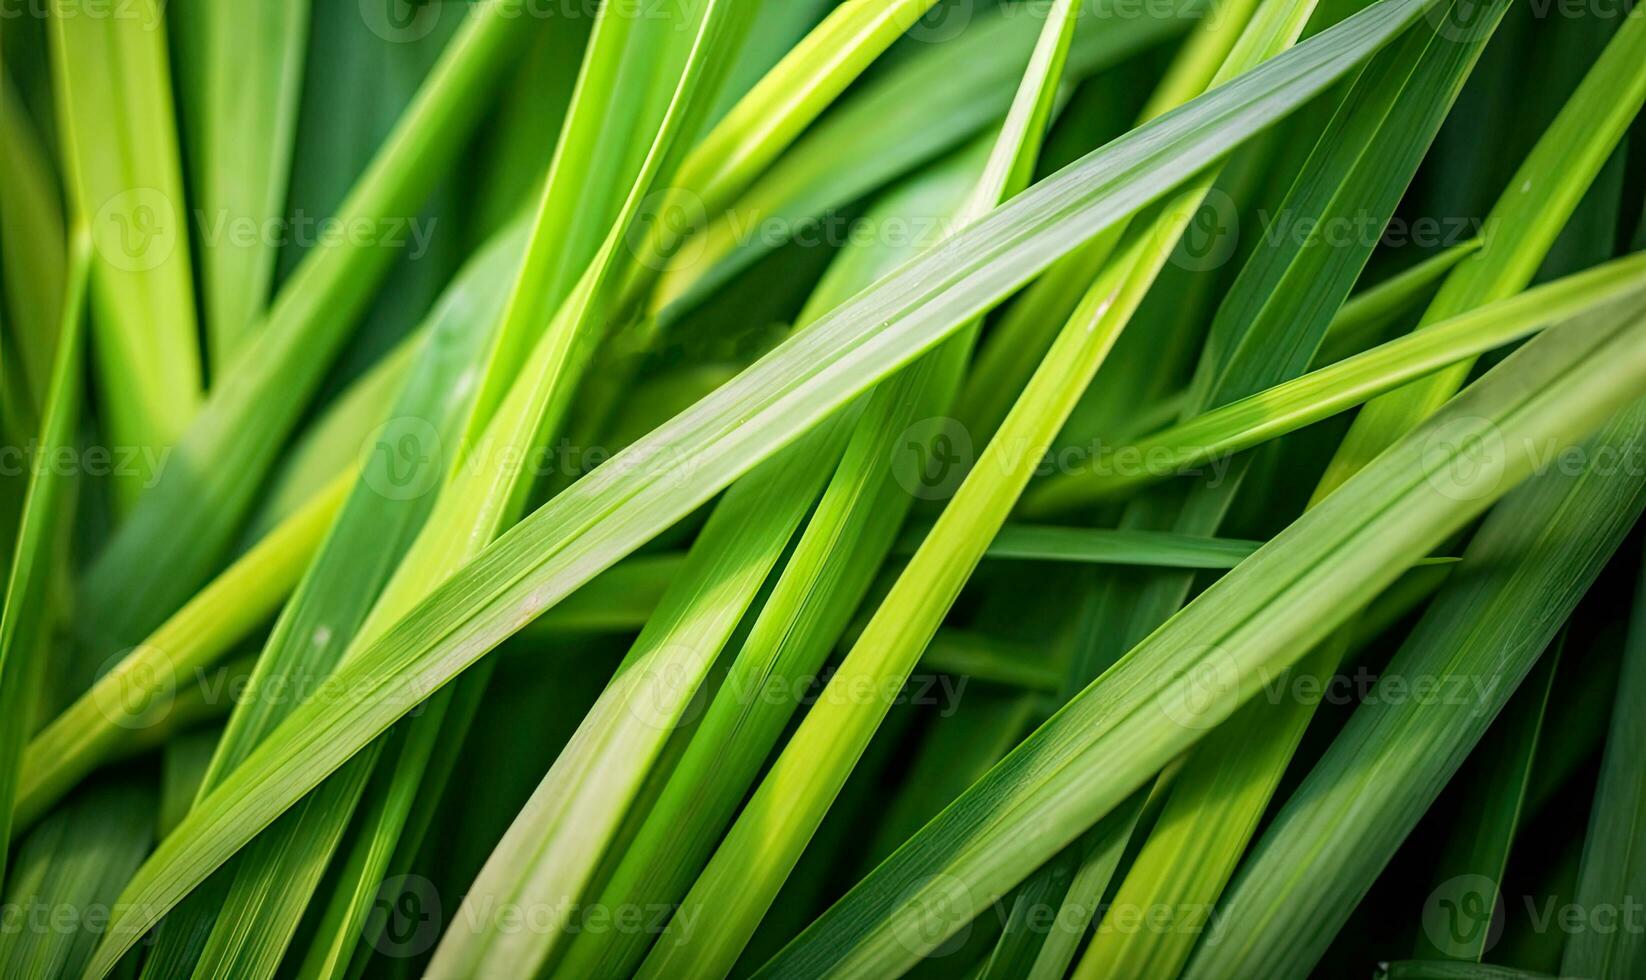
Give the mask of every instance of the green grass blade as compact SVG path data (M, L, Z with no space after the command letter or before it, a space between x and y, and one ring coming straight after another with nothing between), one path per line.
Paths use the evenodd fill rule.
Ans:
M1616 468L1590 465L1547 471L1493 513L1471 544L1457 573L1384 673L1389 683L1411 684L1422 678L1474 678L1479 683L1445 711L1409 698L1364 703L1269 827L1232 882L1224 901L1217 940L1204 942L1187 969L1190 976L1305 975L1381 869L1535 662L1646 504L1646 483ZM1638 452L1646 432L1646 407L1637 405L1617 416L1581 450L1585 461L1607 452ZM1440 432L1431 422L1401 445ZM1323 513L1353 482L1315 509ZM1308 874L1307 868L1331 867L1331 874ZM1433 419L1442 425L1453 410L1448 408ZM1526 355L1535 356L1541 341L1528 345Z
M557 429L565 400L579 379L578 351L599 322L606 279L612 274L617 242L681 133L704 108L699 87L711 88L718 53L736 39L748 7L707 2L664 22L619 11L599 20L560 148L508 304L484 322L501 320L467 425L481 440L455 470L423 532L403 561L350 648L360 650L511 521L527 484L513 461ZM291 869L324 864L304 854L325 855L340 838L373 764L363 759L338 775L298 814L286 816L282 832L260 838L229 901L240 900L243 911L220 918L221 953L209 946L203 971L258 956L270 972L308 897L307 888L286 886ZM380 822L362 831L360 859L347 858L339 890L348 908L327 924L345 931L320 939L336 951L327 970L344 968L408 812L403 805L373 801L366 812ZM441 739L461 738L462 732L443 731L451 695L442 692L410 727L401 746L404 759L428 758ZM561 219L571 201L590 232L606 222L605 239L582 272L568 266ZM248 944L235 923L246 916L268 920L269 895L278 888L285 930ZM626 144L599 146L613 135L612 110L652 137L642 157ZM415 797L424 768L416 763L401 768L386 790L403 801ZM581 167L627 160L638 169L602 173L599 190ZM620 208L606 216L586 204L600 194L615 195ZM484 669L459 688L461 698L477 697L487 682ZM607 74L641 70L635 84L607 86L598 80ZM521 370L517 345L547 324ZM574 287L557 311L546 298L567 283L575 275ZM482 403L489 388L507 391L494 411ZM611 91L623 95L616 108L606 100Z
M19 402L33 409L23 427L29 432L45 402L52 374L63 297L67 248L60 196L50 158L9 75L0 75L0 176L0 202L7 217L0 227L0 257L6 270L5 311L22 369L15 375L27 386L28 398Z
M17 850L16 866L7 883L5 905L23 919L0 933L0 977L11 980L74 976L81 972L96 947L99 910L109 908L154 841L155 791L140 781L120 780L89 787L32 831Z
M890 536L906 509L880 499L857 478L863 470L883 471L884 453L865 449L862 434L871 431L878 398L870 398L857 422L843 460L838 444L812 450L809 465L827 473L838 462L822 498L698 724L692 740L596 899L605 906L678 902L710 852L794 707L784 699L748 698L746 693L765 678L806 676L828 652L883 556ZM968 153L947 165L931 168L879 202L870 214L890 221L901 215L954 214L974 190L984 161L982 153ZM865 288L916 250L913 244L848 248L834 261L802 312L802 323ZM632 973L646 952L650 936L634 935L617 942L574 941L559 968L572 973ZM857 525L874 514L886 525L866 529ZM829 559L850 552L849 562ZM866 508L866 499L883 505Z
M427 336L420 331L410 336L341 393L326 407L294 442L285 460L272 477L257 510L240 536L240 542L259 540L358 463L362 448L371 444L371 433L387 421Z
M12 836L14 802L19 792L19 764L36 700L56 601L51 592L54 563L59 560L74 496L75 476L52 465L35 465L29 478L0 617L0 758L0 881L4 881L5 855ZM68 271L54 368L38 443L49 454L72 449L82 405L81 381L84 322L92 258L90 238L82 230L74 236Z
M1480 961L1490 945L1493 932L1504 927L1496 902L1505 882L1504 875L1521 822L1526 791L1531 778L1557 664L1562 656L1559 642L1544 655L1493 725L1489 743L1469 762L1469 768L1454 781L1462 806L1434 868L1432 894L1457 903L1459 910L1487 909L1485 916L1467 915L1446 923L1438 921L1425 903L1425 921L1421 922L1413 959Z
M1643 369L1616 362L1646 347L1645 309L1614 310L1604 323L1579 323L1545 334L1490 374L1439 416L1213 586L1071 702L763 969L767 975L810 976L872 964L879 971L910 965L1092 824L1342 623L1424 552L1466 523L1538 465L1537 445L1575 442L1632 398ZM1463 450L1444 434L1462 418L1498 425L1508 446L1501 467L1462 483L1435 477Z
M1424 327L1487 301L1513 294L1530 281L1592 181L1646 101L1646 75L1636 70L1646 57L1646 8L1631 11L1606 49L1516 173L1486 221L1488 246L1460 264L1447 280L1423 319ZM1465 361L1370 403L1356 421L1323 482L1327 488L1364 465L1395 438L1454 394L1467 378L1472 361Z
M1482 241L1474 239L1448 249L1381 283L1349 298L1334 318L1312 365L1319 366L1341 360L1376 345L1400 316L1432 296L1433 292L1456 265L1482 247Z
M105 672L90 689L32 737L23 758L14 816L24 826L43 815L60 797L114 753L132 732L158 724L170 713L176 689L194 679L198 672L215 665L283 603L312 559L354 480L351 474L336 481L220 575L140 645Z
M854 417L843 413L749 475L717 509L693 550L686 575L632 650L618 678L585 720L570 749L557 761L468 894L466 908L527 906L560 908L576 901L643 777L763 581L822 488L831 463L838 457ZM1046 41L1038 47L1023 91L970 199L969 212L987 211L1007 189L1026 181L1022 160L1032 160L1072 30L1071 6L1065 1L1047 21ZM501 923L470 914L468 920L482 919L474 935L451 931L436 954L433 969L457 974L521 968L539 972L555 951L559 932L524 942L511 937ZM846 295L866 282L840 282L838 276L831 284ZM598 782L581 774L598 773Z
M74 213L91 231L96 248L91 300L104 425L115 444L158 452L176 443L193 419L201 403L202 379L187 218L173 108L171 73L159 0L140 0L126 16L89 16L68 0L52 0L50 24L54 74L67 183ZM116 483L119 501L128 509L159 473L149 470L123 475Z
M304 704L163 843L128 889L126 911L113 922L92 971L101 974L208 870L222 863L260 829L419 702L541 611L659 532L870 386L929 349L1065 253L1193 175L1208 156L1216 158L1332 83L1426 9L1419 0L1385 0L1364 14L1064 169L962 231L942 250L912 260L772 352L708 398L603 465L501 538L373 645L336 672L331 689L341 693ZM659 472L657 461L685 458L695 466Z
M662 214L678 208L706 216L720 211L757 176L885 50L931 7L936 0L884 0L874 3L840 5L781 59L687 154L658 208ZM694 223L681 228L660 220L650 225L648 236L636 246L636 267L656 272L685 237L699 230Z
M1646 600L1636 598L1599 781L1589 821L1575 901L1583 909L1626 908L1646 889L1646 864L1642 855L1642 813L1646 811L1646 780L1632 758L1642 742L1641 720L1636 709L1646 687ZM1581 930L1567 937L1560 970L1561 974L1609 979L1635 975L1642 962L1642 937L1638 932L1622 927L1612 932Z
M360 475L292 600L286 604L256 665L246 697L231 715L204 785L206 792L218 785L292 709L300 697L318 688L364 631L399 559L409 551L431 509L441 475L455 462L459 438L474 393L459 382L483 364L492 336L482 325L496 325L525 247L525 225L516 223L476 256L429 319L425 342L389 420L375 431ZM276 967L372 767L364 759L265 832L241 860L213 880L214 894L203 894L170 915L157 952L173 973L192 964L197 975L266 976Z
M1212 179L1202 174L1180 195L1122 238L1114 257L1097 278L998 431L833 677L816 707L807 714L657 944L642 973L651 976L724 973L763 914L891 706L887 698L854 699L830 693L900 687L1033 474L1037 461L1022 448L1049 445L1148 290ZM1220 74L1233 75L1285 45L1254 43L1272 24L1303 23L1274 5L1244 32Z
M865 195L963 143L1003 117L1035 41L1036 17L991 15L950 40L929 46L841 102L754 182L725 214L711 214L711 224L678 251L654 293L652 309L666 318L691 305L811 220ZM1170 17L1134 16L1105 5L1087 12L1069 55L1069 78L1077 78L1179 34L1194 22L1195 4L1172 5Z
M1167 822L1176 835L1155 840L1140 860L1140 873L1123 899L1129 903L1160 901L1172 907L1206 908L1220 892L1252 833L1314 709L1311 703L1289 702L1278 705L1254 705L1242 711L1218 739L1208 741L1195 755L1186 774L1183 800L1168 806ZM1512 184L1499 209L1518 216L1514 225L1496 224L1485 248L1465 260L1448 278L1425 318L1428 324L1464 312L1470 303L1511 296L1527 282L1507 270L1537 267L1564 215L1594 172L1578 167L1560 173L1547 194L1527 195ZM1103 943L1093 947L1090 971L1144 969L1134 957L1146 957L1158 967L1161 954L1180 957L1187 952L1187 936L1176 932L1177 943ZM1420 422L1423 413L1386 414L1379 423L1362 412L1351 431L1375 432L1379 444L1387 444ZM1338 636L1298 667L1299 675L1324 679L1336 665L1349 637ZM1612 141L1616 134L1568 129L1557 124L1539 145L1543 147L1588 139ZM1346 449L1342 449L1315 492L1314 501L1322 500L1351 469L1343 469ZM1493 24L1491 9L1459 10L1459 15L1486 16L1477 26ZM1471 282L1496 284L1482 291L1464 284ZM1185 863L1183 854L1197 855L1196 864ZM1571 114L1581 118L1581 102ZM1484 37L1470 33L1477 43Z
M1031 515L1044 515L1119 496L1142 486L1220 461L1227 467L1229 456L1298 429L1466 359L1519 340L1540 329L1641 290L1646 281L1646 255L1614 261L1448 319L1423 330L1213 410L1117 452L1114 471L1060 478L1030 496L1023 511ZM1118 465L1122 455L1145 465L1123 468Z
M985 560L1022 560L1146 566L1194 569L1230 569L1257 550L1262 542L1198 537L1161 532L1061 527L1008 523L995 534L983 556ZM929 527L906 530L896 549L899 554L912 554L929 532Z
M261 0L229 6L205 0L171 3L169 17L180 53L177 72L193 207L202 244L200 265L201 303L208 338L207 351L213 375L221 375L244 347L247 335L260 319L271 288L278 248L265 230L283 216L308 34L308 0Z
M363 245L347 237L312 249L277 294L251 345L213 390L196 423L180 439L160 477L87 574L79 599L82 614L99 635L90 642L103 649L136 643L169 615L207 578L240 527L256 491L325 368L395 253L394 243L376 239ZM345 226L375 222L380 215L410 215L454 161L487 96L516 44L519 0L500 0L476 6L382 149L334 217ZM168 575L147 574L156 565L166 566ZM174 533L184 523L193 531L188 536Z

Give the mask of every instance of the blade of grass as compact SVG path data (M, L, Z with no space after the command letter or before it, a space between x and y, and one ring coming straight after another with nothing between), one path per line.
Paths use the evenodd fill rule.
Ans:
M1641 845L1646 782L1638 765L1631 762L1644 740L1637 710L1646 687L1646 591L1635 602L1594 805L1590 814L1575 902L1584 909L1626 908L1646 890L1646 866ZM1560 970L1563 975L1588 976L1606 980L1634 975L1642 961L1642 939L1638 932L1626 928L1610 932L1583 929L1567 937Z
M1139 860L1143 870L1131 887L1139 893L1120 896L1131 903L1161 901L1169 907L1201 909L1210 907L1234 871L1316 705L1291 700L1280 704L1256 704L1243 710L1217 739L1209 740L1194 754L1184 778L1183 802L1168 806L1167 823L1175 834L1157 839ZM1482 302L1509 296L1523 288L1595 169L1577 165L1561 171L1544 194L1526 195L1521 177L1511 184L1495 214L1508 215L1495 224L1484 248L1456 267L1427 311L1424 322L1433 324ZM1547 160L1550 146L1582 158L1595 152L1575 148L1588 141L1603 145L1618 138L1616 129L1567 126L1588 121L1584 103L1577 100L1543 138L1522 169ZM1177 941L1146 946L1135 942L1098 944L1089 958L1089 971L1144 968L1133 957L1183 956L1193 934L1176 933ZM1362 411L1350 433L1370 424L1376 442L1386 445L1420 423L1423 413L1371 419ZM1297 674L1323 683L1336 667L1348 638L1336 637L1296 668ZM1343 465L1352 436L1339 450L1314 494L1313 505L1326 498L1351 470ZM1490 8L1459 9L1454 16L1492 16ZM1610 98L1591 88L1587 98Z
M429 320L426 340L389 420L375 431L361 471L291 601L284 607L252 675L247 693L232 713L204 784L206 792L217 785L289 712L304 694L317 688L347 654L434 506L439 477L456 461L458 440L471 403L472 389L460 382L484 361L512 281L526 245L526 227L521 222L505 229L462 273ZM372 767L363 761L263 834L243 858L215 878L207 890L169 916L154 955L172 974L192 968L197 975L266 976L275 969Z
M958 146L1002 117L1009 107L1012 93L1034 43L1036 17L993 15L948 41L929 46L844 100L744 191L725 215L710 214L711 223L678 251L654 293L651 310L667 321L816 218L871 191ZM1072 80L1170 38L1190 26L1199 8L1191 2L1170 7L1172 15L1163 18L1104 3L1086 11L1069 56L1068 77Z
M122 886L150 848L154 834L155 792L138 780L123 779L89 787L33 830L18 848L16 866L6 885L6 906L23 919L0 933L0 977L11 980L79 975L95 949L101 909L110 908Z
M168 19L180 52L177 72L192 204L199 217L201 298L212 374L220 377L245 345L246 335L259 320L269 296L278 248L263 230L283 216L308 34L308 0L261 0L229 6L207 0L171 3Z
M1486 221L1489 246L1463 262L1448 278L1426 314L1423 327L1486 301L1511 294L1529 282L1584 193L1646 101L1646 75L1634 69L1646 59L1646 9L1634 9L1515 175ZM1357 419L1325 480L1328 485L1355 471L1384 449L1394 436L1409 427L1408 419L1425 417L1459 389L1468 376L1471 362L1463 362L1370 403Z
M371 445L371 434L389 419L427 335L421 329L405 340L334 399L320 415L297 437L240 537L241 544L263 538L344 473L357 465L363 447Z
M1646 505L1646 482L1616 466L1596 463L1603 454L1640 452L1646 433L1646 405L1634 405L1582 447L1582 467L1550 469L1495 510L1473 540L1457 572L1384 673L1385 695L1362 705L1270 825L1229 886L1215 943L1209 936L1190 961L1187 976L1226 976L1256 969L1266 976L1304 976L1375 877L1520 683ZM1389 701L1386 685L1458 677L1475 680L1469 696L1443 710L1408 697ZM1315 510L1319 514L1353 485L1353 480ZM1309 874L1307 869L1327 867L1331 874ZM1515 441L1519 434L1505 429L1501 435ZM1444 424L1449 408L1433 419ZM1438 433L1432 423L1418 432Z
M816 509L709 704L683 756L594 901L601 905L676 903L685 893L794 708L786 699L751 697L748 693L774 676L785 679L807 676L830 649L873 574L906 507L879 500L867 473L885 474L885 446L861 436L883 430L874 424L889 403L877 392L864 405L843 455L836 446L830 459L817 458L810 464L825 471L839 461ZM953 215L975 191L987 154L969 151L910 180L907 185L887 194L869 214L875 220L925 214ZM847 248L832 265L809 301L802 321L868 286L917 249L913 242L897 247L879 241L870 247ZM560 967L572 973L631 974L644 956L651 936L638 935L611 942L574 941ZM829 562L823 556L869 552L860 562ZM884 525L867 531L855 525L872 514Z
M810 976L872 963L885 970L912 963L1112 808L1159 768L1223 719L1396 577L1401 569L1465 524L1538 464L1538 446L1576 441L1634 396L1643 368L1621 366L1616 359L1646 350L1646 309L1612 310L1603 322L1579 323L1543 335L1485 377L1444 411L1208 590L1068 705L762 970L769 975ZM1442 479L1461 448L1444 431L1462 417L1497 424L1507 444L1502 467L1468 481Z
M1646 255L1624 258L1456 315L1423 330L1220 407L1115 452L1146 464L1142 466L1071 475L1048 484L1025 501L1024 514L1042 516L1117 497L1142 486L1221 461L1227 468L1229 456L1294 431L1466 359L1522 339L1547 326L1640 290L1646 283Z
M135 643L163 621L207 578L236 533L263 479L321 374L396 253L392 244L374 238L366 245L345 235L342 241L313 248L279 290L251 345L214 388L197 421L180 439L160 477L87 573L79 597L80 618L96 633L90 643L99 650ZM412 212L455 161L491 87L506 64L521 33L515 30L520 0L499 0L475 7L383 147L334 217L345 227ZM166 576L149 574L156 565L168 568ZM179 526L191 527L190 535L176 534Z
M1521 821L1524 798L1535 760L1556 667L1562 656L1558 642L1537 664L1533 673L1516 693L1489 733L1490 744L1469 759L1469 769L1454 782L1462 806L1431 877L1431 895L1440 895L1466 912L1443 928L1430 914L1419 931L1413 959L1481 962L1494 930L1505 927L1496 909L1506 869ZM1485 909L1485 915L1467 914L1475 909Z
M1049 445L1148 289L1213 178L1202 174L1190 182L1190 188L1121 238L1115 255L1083 299L1020 398L825 689L822 698L801 723L686 898L642 970L642 975L722 975L735 961L891 705L885 698L843 696L833 692L886 690L890 679L899 688L1032 475L1036 460L1022 449ZM1274 4L1248 26L1215 81L1235 75L1285 46L1302 26L1302 18ZM701 915L706 908L717 909L713 918Z
M194 417L201 403L202 379L186 208L173 107L171 73L159 0L139 0L127 16L90 16L68 0L52 0L50 29L62 151L73 212L92 232L95 248L91 295L104 426L115 444L158 452L177 442ZM115 483L119 503L128 510L148 483L161 474L152 471L123 475Z
M133 732L159 723L171 712L174 691L201 671L215 665L284 602L312 559L354 481L352 473L338 479L238 560L143 642L102 675L89 690L32 736L23 755L14 815L19 825L28 826L49 810L68 790L110 757Z
M126 906L111 926L92 971L101 975L170 906L260 829L420 701L541 611L677 520L812 425L988 308L1060 256L1160 195L1332 82L1421 13L1420 0L1384 0L1366 13L1079 161L992 212L936 252L916 258L790 340L698 405L615 457L509 532L335 676L326 696L302 704L160 847L128 889ZM691 459L692 468L659 470L658 461Z
M18 794L19 763L32 716L56 599L51 593L54 562L60 560L75 489L75 474L61 471L55 462L57 452L72 451L81 408L82 335L92 258L89 234L77 229L70 254L57 349L39 439L40 456L29 477L0 617L0 754L0 881L4 881L5 859L13 831L13 803Z
M646 630L620 670L618 681L604 694L494 854L466 898L467 908L487 907L501 899L504 907L564 907L577 900L651 764L750 602L816 498L851 429L853 415L841 414L742 480L714 514L692 551L692 566L665 600L664 613ZM1005 189L1025 182L1020 164L1025 141L1038 142L1052 90L1072 26L1067 2L1048 24L1050 46L1037 49L1038 70L1029 76L1036 82L987 163L971 210L987 210ZM482 914L471 932L448 932L431 969L456 974L511 968L541 971L555 953L560 931L522 943ZM826 309L868 283L851 276L865 261L828 280L828 291L812 299L812 309ZM748 529L765 526L777 533L748 534ZM598 773L598 784L587 783L581 773Z
M303 55L303 81L286 200L276 281L282 289L312 252L327 247L326 228L353 229L357 235L411 240L385 261L336 355L328 382L319 389L319 398L333 395L337 383L356 376L424 318L461 261L463 202L457 182L441 171L418 198L400 204L402 210L344 213L347 197L392 140L397 127L445 57L456 49L475 4L413 4L401 7L379 0L357 5L309 1L307 49ZM499 11L511 19L509 48L490 91L504 89L510 69L537 30L558 28L559 22L540 28L536 8L523 4ZM361 218L345 226L335 220L346 217ZM466 133L457 130L453 137L467 143Z
M1262 542L1198 537L1159 532L1060 527L1008 523L995 534L983 556L984 560L1027 560L1205 569L1230 569L1257 550ZM930 531L928 526L906 529L896 547L896 554L912 554Z
M1477 238L1442 252L1387 280L1352 297L1343 304L1328 330L1312 366L1320 366L1338 361L1376 345L1399 317L1433 295L1434 291L1457 264L1482 247L1483 243Z
M28 398L17 403L30 406L35 412L21 426L29 432L45 404L52 373L64 286L67 247L61 201L50 158L35 129L9 75L0 74L0 189L0 201L7 218L0 226L0 255L6 271L5 312L22 370L15 375L27 385Z
M662 213L681 207L706 215L720 211L757 176L890 45L916 22L937 0L883 0L877 3L849 4L839 6L797 44L688 152L658 208ZM660 221L650 224L646 238L637 244L635 266L643 274L657 271L683 238L699 230L696 226L679 227Z
M749 13L748 6L711 1L663 20L619 10L598 20L563 140L549 174L538 216L466 424L481 439L441 494L432 516L351 645L351 651L362 649L514 519L528 485L514 461L553 432L585 363L579 352L600 320L618 243L649 187L674 152L677 137L705 110L701 89L712 91L718 54L736 41ZM224 938L201 965L258 955L271 972L309 896L305 886L283 887L292 867L312 866L339 841L375 762L366 758L346 768L304 806L327 832L311 843L314 832L287 816L283 830L258 840L229 899L239 898L249 914L269 906L268 894L279 887L286 933L265 932L246 944L233 924L245 915L222 916L216 934ZM462 731L445 730L452 695L443 691L409 727L400 747L397 775L385 789L399 801L373 801L366 812L380 822L360 833L329 908L337 913L323 923L316 969L329 973L346 969L387 861L393 852L427 763L441 739L461 739ZM579 191L577 214L593 229L602 216L587 205L597 186L584 178L587 166L611 163L596 141L613 137L611 92L623 93L615 108L641 133L654 132L644 157L635 158L633 146L617 145L617 162L631 158L638 170L601 173L603 193L617 195L618 210L603 219L611 225L582 273L564 265L562 211ZM559 311L545 304L541 286L551 289L569 273L578 277ZM490 672L484 667L458 688L457 700L475 704ZM519 344L546 325L525 364L518 366ZM507 391L490 413L483 401L489 388ZM614 70L620 74L613 90L600 81Z

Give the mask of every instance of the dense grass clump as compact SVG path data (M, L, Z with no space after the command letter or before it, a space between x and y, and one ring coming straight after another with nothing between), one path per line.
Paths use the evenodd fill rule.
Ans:
M1486 0L677 0L670 3L370 0L0 0L0 897L0 978L727 977L1213 978L1347 976L1493 978L1646 976L1646 544L1646 7Z

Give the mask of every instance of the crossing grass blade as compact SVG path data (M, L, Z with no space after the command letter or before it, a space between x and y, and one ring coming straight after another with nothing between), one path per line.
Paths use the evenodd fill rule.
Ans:
M590 875L605 843L600 834L615 834L627 794L633 794L734 628L815 499L854 424L855 413L842 412L743 479L715 511L697 543L679 589L667 594L661 613L631 651L617 681L604 694L487 865L467 899L476 906L501 899L507 905L554 907L574 901ZM1023 162L1034 158L1073 25L1068 2L1052 11L1022 90L961 214L982 212L1028 180ZM875 262L864 258L828 281L829 293L813 297L812 306L824 311L863 286ZM481 961L436 955L433 969L464 973L517 965L520 954L507 952L506 942L492 938L502 957ZM538 970L553 951L551 936L526 964ZM698 747L708 759L721 755L708 735ZM578 786L578 772L598 773L598 784ZM681 775L701 770L699 758L686 757ZM672 849L650 838L648 851L660 854ZM607 964L604 969L634 969L631 962ZM878 397L863 410L874 421ZM481 928L502 935L500 927L486 921ZM748 528L767 528L765 535L746 535ZM583 751L584 737L596 746Z
M351 474L338 480L234 563L133 651L111 666L87 692L32 736L23 755L14 814L20 826L31 825L79 781L108 759L130 733L159 723L169 712L177 688L195 678L196 672L214 666L286 599L319 547L354 479Z
M465 423L479 438L466 458L453 458L451 474L424 529L402 561L349 649L357 652L514 519L529 481L514 461L557 431L566 401L580 379L590 341L606 311L607 282L616 274L616 248L652 182L668 164L681 133L692 129L716 83L719 54L736 42L750 10L736 3L709 2L681 11L677 19L661 21L617 9L597 22L577 94L507 304L485 319L501 321ZM462 738L465 712L451 712L452 701L473 706L486 686L489 667L482 667L453 693L440 692L400 738L395 774L364 810L373 823L361 829L328 908L336 911L322 922L314 968L328 974L346 969L374 895L409 814L406 802L414 798L438 743ZM305 805L328 832L326 851L339 841L375 763L369 758L350 765ZM592 230L603 220L610 225L586 269L576 273L560 238L568 202L588 200L596 173L619 206L606 216L585 206L573 210ZM242 890L247 902L261 901L271 882L287 877L280 865L305 866L303 836L315 833L295 821L287 816L287 832L257 843L252 884ZM612 93L623 96L616 109L638 132L651 134L645 156L635 157L633 147L620 147L615 172L608 165L597 139L611 129ZM604 74L641 71L628 85L605 86L596 81ZM287 920L294 930L305 894L286 898ZM569 283L565 304L555 309L543 295ZM519 342L540 332L523 364L517 363ZM483 402L489 389L507 389L494 410Z
M1539 464L1534 444L1576 442L1636 396L1640 370L1615 364L1646 345L1640 309L1609 310L1602 322L1581 322L1543 334L1201 596L1077 697L763 968L767 975L814 976L839 968L905 969L1121 801L1177 754L1226 718L1270 677L1323 639L1426 550L1466 523ZM1465 480L1442 469L1459 449L1444 433L1460 419L1479 419L1499 427L1508 446L1501 469ZM1601 390L1592 384L1603 366L1615 368ZM1359 847L1359 838L1334 834L1334 840Z
M1119 238L1113 258L1102 270L1018 400L825 689L820 704L808 713L696 883L642 970L642 976L668 976L680 972L720 976L728 970L891 706L889 698L831 695L831 691L885 691L901 685L961 591L990 539L1004 522L1038 463L1024 448L1049 445L1151 286L1212 181L1212 175L1200 174L1175 197L1145 214ZM1213 83L1232 76L1289 46L1309 13L1275 4L1260 12L1246 28Z
M697 405L617 456L517 526L333 676L340 698L324 697L302 705L163 842L127 890L125 912L113 922L91 970L100 976L171 906L268 823L420 701L541 611L675 521L823 418L990 306L1060 256L1199 171L1203 160L1226 152L1326 86L1417 17L1425 7L1414 0L1388 1L1066 168L986 216L932 255L916 258L830 313ZM658 460L691 459L694 467L657 472Z
M394 247L375 238L367 245L350 236L312 249L279 289L253 341L213 391L192 425L181 435L162 473L84 577L78 598L92 649L109 650L136 643L169 615L210 575L249 511L257 489L326 367L394 256ZM412 212L454 162L465 134L477 123L484 101L521 36L515 29L520 0L475 5L402 119L334 217L344 226ZM147 574L158 563L169 570L164 576ZM193 529L187 536L174 533L184 523Z
M1223 904L1219 941L1203 943L1188 966L1187 976L1225 976L1256 968L1272 976L1306 976L1336 924L1341 922L1531 668L1646 504L1646 482L1615 468L1588 465L1544 472L1493 513L1471 544L1457 573L1384 673L1392 685L1422 678L1475 678L1474 693L1447 710L1428 710L1411 699L1363 704L1266 830L1232 882ZM1637 404L1619 413L1580 450L1585 461L1604 453L1638 451L1646 420L1646 406ZM1332 876L1309 876L1303 870L1331 860ZM1366 793L1366 779L1377 773L1377 793ZM1619 407L1637 399L1638 387ZM1434 418L1443 424L1449 409Z
M1049 484L1026 500L1024 512L1031 515L1051 514L1126 494L1138 487L1202 467L1286 434L1478 354L1513 343L1552 323L1571 318L1646 287L1646 255L1621 259L1452 317L1423 330L1223 406L1115 452L1115 471L1074 475ZM1143 463L1121 470L1121 456Z
M1035 17L1019 15L993 15L951 39L927 46L844 100L755 181L722 213L708 212L709 225L678 249L653 296L652 309L666 319L697 302L708 292L809 223L957 147L1004 116L1035 39ZM1085 13L1069 55L1067 78L1076 79L1178 35L1194 22L1198 4L1172 4L1164 18L1101 3Z
M1287 764L1315 705L1296 700L1244 708L1228 725L1224 736L1201 745L1187 766L1180 798L1168 804L1166 818L1175 833L1152 840L1140 860L1140 873L1121 897L1125 902L1160 901L1177 908L1200 910L1210 907L1227 882ZM1595 173L1594 167L1572 166L1545 181L1542 194L1527 194L1523 176L1509 185L1495 213L1508 216L1494 226L1498 235L1454 270L1426 312L1424 323L1433 323L1484 299L1511 295L1524 286L1552 242L1555 233ZM1615 128L1583 126L1598 88L1581 88L1557 120L1522 167L1522 174L1543 174L1535 168L1551 154L1604 157L1595 147L1607 145L1619 135ZM1360 414L1313 494L1312 504L1327 498L1350 470L1347 463L1357 439L1386 444L1416 426L1425 416L1425 406L1412 403L1407 413ZM1171 957L1180 964L1192 934L1175 933L1176 941L1148 946L1134 941L1094 944L1086 965L1091 972L1143 968L1131 957ZM1320 680L1336 668L1348 637L1339 635L1296 667L1297 674ZM1490 16L1491 11L1477 7L1472 16ZM1262 746L1236 752L1234 746ZM1192 864L1180 857L1195 854Z

